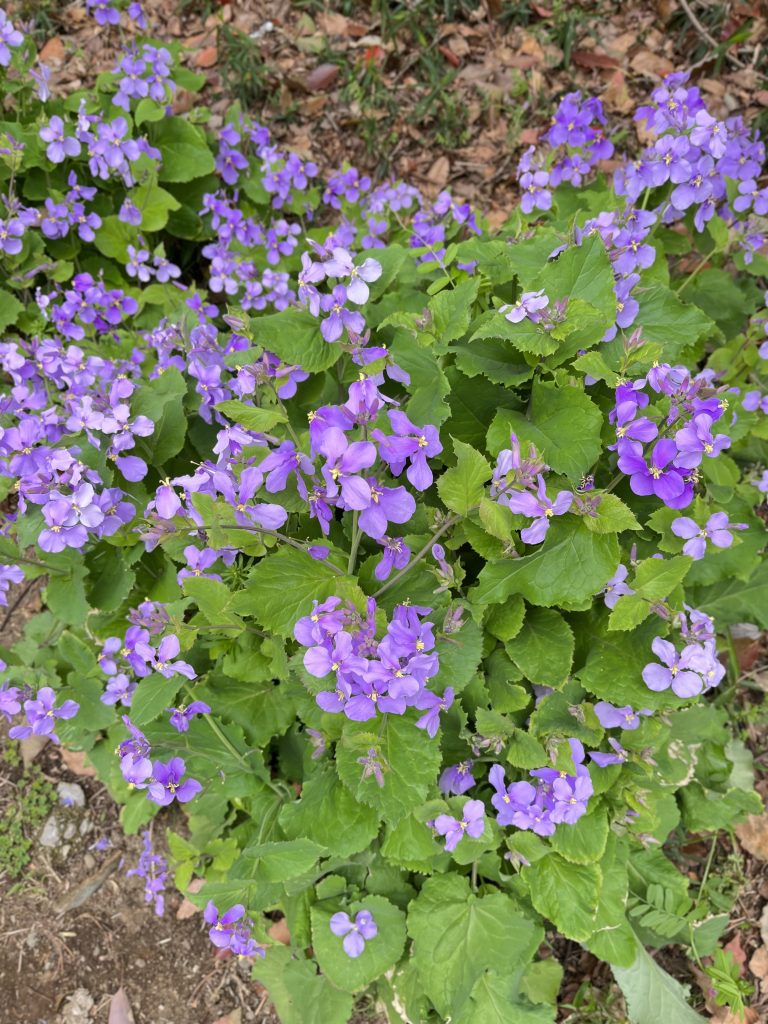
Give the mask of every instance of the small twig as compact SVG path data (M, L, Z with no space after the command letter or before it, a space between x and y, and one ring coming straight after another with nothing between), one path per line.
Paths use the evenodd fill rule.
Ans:
M680 4L693 27L703 39L716 49L719 49L722 44L717 41L700 21L692 9L687 0L680 0ZM748 67L735 55L729 54L725 51L725 56L742 69Z

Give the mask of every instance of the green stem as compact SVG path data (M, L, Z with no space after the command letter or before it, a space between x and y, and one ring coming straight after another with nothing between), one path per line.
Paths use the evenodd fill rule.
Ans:
M347 575L352 575L355 569L358 551L362 536L362 532L359 527L358 523L359 517L359 511L353 511L352 530L352 539L347 568Z
M455 514L447 519L433 534L432 536L422 548L409 562L406 566L385 583L374 593L373 597L377 598L393 586L413 569L427 554L436 540L464 517L462 514ZM471 513L477 507L472 507L467 514Z
M703 257L693 270L675 290L678 296L696 277L699 273L715 256L720 255L726 251L727 245L717 247Z
M272 536L303 552L308 553L309 542L301 542L279 531L238 524L207 524L199 525L195 524L195 529L209 531L214 529L231 530L240 530L267 536ZM345 575L344 571L328 561L320 562L336 575Z

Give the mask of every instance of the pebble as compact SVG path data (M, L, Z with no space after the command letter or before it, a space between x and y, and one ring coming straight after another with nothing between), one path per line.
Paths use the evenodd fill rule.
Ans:
M78 783L60 782L57 786L57 792L60 800L63 805L69 807L76 807L83 808L85 805L85 794L83 789Z

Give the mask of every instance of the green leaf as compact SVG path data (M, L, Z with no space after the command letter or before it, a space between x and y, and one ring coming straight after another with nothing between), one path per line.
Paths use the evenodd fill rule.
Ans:
M625 997L630 1024L658 1024L669 1021L675 1024L704 1024L704 1019L690 1008L685 989L655 962L637 941L637 956L631 967L624 968L613 966L613 973Z
M150 98L143 98L138 102L134 116L134 121L137 127L144 123L160 121L166 117L166 106Z
M518 635L522 627L526 611L525 604L520 595L513 595L510 599L503 603L491 606L485 622L485 627L488 632L503 642L509 641Z
M605 851L609 833L608 814L601 806L582 816L574 825L559 825L549 840L553 849L564 858L572 863L587 864L600 861Z
M485 493L485 483L491 478L492 472L490 465L482 455L469 445L459 440L452 438L454 452L457 458L457 465L447 470L439 479L437 485L438 492L444 503L451 511L466 516L471 509L479 504Z
M657 342L663 346L664 360L675 361L682 351L698 341L712 336L717 330L712 320L700 308L682 302L671 289L661 286L653 286L638 293L640 309L632 328L641 328L645 342Z
M452 288L447 288L431 299L428 304L433 320L432 329L438 341L442 343L453 341L463 336L469 328L472 312L472 307L478 293L480 282L478 278L468 278Z
M405 915L386 898L376 895L367 895L364 899L348 906L321 904L315 904L311 909L312 933L312 945L319 965L325 976L339 989L352 993L362 990L378 977L393 967L402 954L406 938ZM339 910L345 910L353 921L359 910L367 910L372 914L378 928L378 933L373 939L366 941L362 955L352 959L343 951L343 939L333 934L330 928L330 918Z
M132 698L130 714L131 720L139 727L143 726L154 720L166 707L173 706L174 700L184 681L184 677L180 675L174 675L167 679L159 674L154 673L140 680Z
M639 530L643 529L633 513L616 495L609 493L599 494L600 500L596 510L596 515L585 515L582 522L592 533L618 533L627 530Z
M559 387L553 383L537 381L533 385L530 408L526 415L508 410L499 410L488 432L488 450L495 454L509 445L510 433L514 432L523 446L533 443L548 465L556 472L564 475L574 482L578 482L592 467L602 453L601 430L604 418L598 407L584 391L574 386Z
M24 308L23 304L13 295L10 292L0 289L0 331L4 331L7 328L13 325Z
M125 264L128 259L127 245L136 242L136 231L133 226L123 223L115 214L103 218L102 223L95 235L94 246L105 256Z
M478 980L472 991L469 1003L464 1006L457 1016L451 1018L452 1024L554 1024L554 1009L542 1006L533 1006L524 1004L519 1001L514 978L507 973L500 975L492 971L487 971ZM543 961L539 964L530 966L542 966L546 963L557 963L553 961Z
M678 706L682 701L670 691L655 692L648 689L641 676L642 667L649 662L655 660L651 650L652 640L660 631L657 619L646 623L630 632L616 633L592 637L586 662L577 677L582 686L600 699L609 701L618 706L629 704L635 707L657 710Z
M328 979L317 973L314 961L296 957L291 950L279 945L270 946L264 959L256 959L252 975L266 987L271 1001L278 1013L282 1024L348 1024L352 1013L353 999L351 995L335 988Z
M544 542L531 553L520 558L489 562L480 573L478 586L469 593L477 604L503 603L511 594L520 594L531 604L547 606L559 605L567 609L581 609L589 606L594 595L598 593L615 572L620 560L618 543L614 534L603 535L592 533L580 522L574 522L573 517L564 517L560 521L553 523Z
M587 939L593 933L600 894L601 876L599 868L593 864L575 864L554 853L523 870L523 875L529 886L531 900L536 910L555 924L559 931L568 938L581 942ZM571 827L562 823L557 829L566 829Z
M723 625L739 622L753 622L764 629L768 629L768 561L763 560L761 564L745 583L738 579L722 581L712 586L696 588L693 593L693 604L714 617L716 622Z
M440 852L431 829L425 824L429 820L433 820L439 814L447 812L447 804L440 799L423 805L407 816L400 819L396 825L387 827L382 845L382 855L390 862L408 870L431 874L437 861L442 860L447 863L448 855Z
M409 906L408 931L414 941L413 958L424 990L443 1018L457 1014L469 998L475 985L487 970L494 970L506 976L527 964L543 937L541 929L519 911L511 898L499 891L480 897L471 893L468 878L452 874L432 877L425 882L419 895Z
M139 186L132 195L133 202L141 210L142 216L141 227L142 231L160 231L166 226L170 212L181 208L181 203L165 189L154 183L149 182Z
M172 366L153 380L144 382L133 397L131 407L132 414L146 416L154 422L154 433L140 441L151 451L153 464L160 466L179 452L184 444L187 428L187 417L184 411L183 401L187 390L186 382L179 371Z
M327 343L320 334L319 321L304 309L289 308L283 311L265 316L251 317L250 328L255 342L277 355L287 364L299 364L306 372L319 373L327 370L336 363L342 352L340 345Z
M558 258L547 263L538 278L535 287L544 289L551 302L559 299L582 300L599 312L605 324L602 331L615 319L614 272L600 235L596 233L582 240L581 245L568 247ZM594 332L595 344L603 333L599 329Z
M184 593L193 598L201 613L211 626L228 626L244 628L240 618L232 612L231 607L234 595L229 587L221 581L201 577L189 576L184 579L182 584ZM238 629L227 630L227 636L236 637Z
M377 835L379 827L379 817L374 809L357 802L349 791L339 783L336 773L331 765L326 765L304 783L300 799L283 807L280 817L280 824L288 838L306 838L324 847L337 856L346 857L366 849Z
M181 117L168 117L150 126L150 141L160 150L162 161L158 174L160 181L177 182L187 182L211 173L215 170L215 162L202 130Z
M257 843L245 847L242 852L242 857L258 861L260 875L270 882L283 882L300 876L317 866L321 857L328 853L324 847L305 838L300 838L283 842Z
M499 310L490 310L480 316L475 322L475 329L470 339L471 342L486 339L498 340L512 347L519 352L540 357L550 355L557 351L558 343L544 327L536 324L527 317L519 323L510 323Z
M672 592L684 580L693 562L686 555L663 559L650 557L638 563L634 579L631 585L635 594L621 596L613 609L609 618L608 630L628 630L634 628L646 619L651 612L653 605L668 598Z
M334 594L345 596L344 585L351 582L351 578L337 576L324 564L314 560L308 553L286 546L262 559L249 573L247 589L236 593L233 610L242 615L253 615L260 625L284 637L291 637L296 620L310 612L313 599L322 600Z
M432 739L408 717L389 714L376 731L364 731L365 723L345 722L341 740L336 746L336 764L341 780L359 801L375 807L388 823L395 824L411 810L424 802L428 789L432 785L439 771L441 760L440 748L437 739ZM381 767L384 783L381 787L373 774L364 778L364 770L358 759L366 758L372 749Z
M471 344L453 346L451 350L456 356L456 365L466 376L471 378L481 374L491 382L509 387L515 387L531 378L535 369L523 360L517 350L504 341L497 338L475 339Z
M231 399L219 403L214 407L234 422L249 430L260 432L271 431L277 424L287 422L287 416L281 409L274 407L263 408L238 400Z
M570 673L574 650L574 637L572 631L559 612L549 608L530 608L521 631L507 649L511 658L529 681L535 684L557 688L563 684Z

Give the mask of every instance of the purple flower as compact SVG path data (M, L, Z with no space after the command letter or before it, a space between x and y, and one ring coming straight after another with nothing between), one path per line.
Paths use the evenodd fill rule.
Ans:
M600 752L590 752L590 758L600 767L605 767L611 765L622 764L627 760L628 756L627 751L613 738L609 736L608 743L613 749L614 753Z
M647 709L634 712L631 706L616 707L607 702L601 701L595 704L594 709L600 724L605 728L619 728L629 731L637 729L641 724L639 715L649 716L653 713Z
M380 485L375 478L369 477L367 481L370 488L371 501L367 508L362 511L359 518L359 527L367 535L379 541L385 534L390 521L400 525L409 522L416 510L416 503L412 495L402 486L391 488Z
M348 310L345 305L347 298L347 291L343 285L336 285L330 295L321 296L320 307L322 311L329 314L322 322L320 327L321 333L325 341L331 343L337 341L341 336L345 328L361 335L365 327L364 317L358 312Z
M473 838L481 837L485 829L485 810L483 802L479 800L470 800L465 803L462 812L462 819L458 820L447 814L441 814L434 820L434 827L437 833L446 838L445 849L448 853L453 851L465 834Z
M154 903L154 911L157 916L162 916L164 912L164 893L168 867L165 858L158 854L154 854L150 830L146 830L143 834L143 848L136 868L127 871L125 876L137 876L145 880L145 901ZM99 849L107 849L105 845L96 845L104 842L103 838L93 845Z
M12 218L6 221L0 219L0 251L10 255L16 255L21 252L23 245L22 238L25 232L25 227L21 220L17 218Z
M86 7L100 26L113 25L118 25L120 21L120 14L118 10L112 6L113 0L86 0Z
M185 768L185 761L177 756L166 763L157 761L152 764L152 779L148 787L148 798L161 806L167 806L175 800L184 803L194 798L203 788L197 780L191 778L181 781Z
M520 204L521 211L525 214L530 214L534 209L549 210L552 205L552 192L548 189L549 181L549 174L541 170L523 172L519 180L522 193Z
M81 548L86 542L88 537L86 528L79 524L77 514L66 499L59 498L48 503L43 509L43 516L47 527L42 530L38 538L38 544L42 550L53 553L62 552L66 547Z
M621 563L617 569L614 575L605 585L602 592L604 596L604 603L608 608L613 609L621 596L630 595L636 592L624 582L628 575L628 569Z
M695 560L699 560L704 557L707 539L718 548L729 548L733 542L732 530L743 530L748 528L746 524L730 524L728 514L724 512L718 512L711 515L704 527L700 527L693 519L686 517L680 517L673 521L671 529L676 536L686 539L682 552Z
M363 673L367 667L366 661L355 654L352 637L348 632L340 631L335 634L332 641L326 641L327 645L317 645L309 648L304 654L303 663L307 671L316 678L323 678L331 672L335 672L340 681L349 672Z
M684 508L691 502L693 495L692 485L686 482L682 473L670 463L679 455L676 443L670 439L661 439L654 445L650 467L644 459L642 445L638 442L626 441L620 443L619 450L618 469L630 476L630 487L634 494L644 496L653 494L671 508Z
M7 67L10 63L12 55L11 56L10 47L18 47L24 42L24 36L21 31L15 29L4 10L0 9L0 66Z
M453 687L447 687L442 697L439 697L435 694L425 689L418 694L414 703L417 709L427 712L416 721L417 728L425 729L430 738L434 738L438 730L440 722L440 713L446 711L452 706L454 699L454 691Z
M497 312L504 314L506 319L511 323L519 323L527 317L537 323L539 311L546 308L550 302L543 290L532 292L524 292L513 305L502 305Z
M713 435L711 429L714 421L712 417L705 413L700 413L689 423L675 434L675 443L679 451L675 458L675 465L688 469L696 468L701 462L704 456L714 458L722 451L730 447L731 441L727 435L721 434ZM659 444L669 444L672 442L659 442Z
M187 560L187 566L177 573L177 581L180 585L185 578L200 578L209 579L221 582L222 579L220 575L205 572L219 559L219 553L207 548L201 551L193 545L189 545L184 550L184 554Z
M399 476L406 464L410 463L405 476L418 491L425 491L433 483L433 474L426 461L443 451L437 428L431 425L419 427L412 423L404 413L398 410L391 410L388 414L395 436L385 435L378 428L372 431L371 436L379 445L379 455L389 466L394 476Z
M213 901L209 901L204 911L204 921L211 926L209 930L209 937L214 946L220 949L229 948L234 931L233 925L245 916L246 910L242 904L236 904L223 914L220 915Z
M163 639L156 650L144 640L137 642L135 648L136 654L151 666L152 670L162 675L166 678L170 678L174 675L180 674L191 680L196 677L196 673L192 666L181 660L174 660L180 652L180 643L176 635L170 634Z
M348 442L344 432L338 428L332 427L326 431L318 448L327 460L322 470L326 485L326 493L328 497L335 497L340 494L342 500L348 509L362 510L367 508L372 501L370 484L358 474L360 470L371 467L376 459L376 448L372 443L364 441Z
M18 688L4 683L0 685L0 714L4 715L9 722L21 711L20 692Z
M7 606L7 593L11 584L20 584L24 579L24 572L19 566L8 564L0 564L0 607Z
M210 714L211 708L204 701L197 701L192 701L189 705L176 708L166 708L165 710L171 712L170 723L179 733L188 732L190 722L197 714Z
M101 702L109 706L113 706L119 703L126 707L130 707L137 683L133 681L124 673L118 673L108 680L105 691L100 697Z
M650 663L645 666L642 672L642 677L649 689L658 692L671 688L678 697L685 698L696 696L702 692L705 686L702 677L710 667L708 658L703 648L697 644L688 644L679 655L673 644L657 636L652 643L652 651L664 664Z
M466 760L450 766L443 771L439 779L438 784L440 791L446 794L462 795L475 785L476 781L472 774L473 760Z
M490 801L497 812L497 820L499 825L503 826L515 824L515 815L520 813L521 807L524 811L534 803L536 795L536 790L529 782L523 781L506 786L504 769L499 765L492 765L489 774L489 781L496 791Z
M522 530L519 537L527 544L536 544L541 542L547 534L552 517L567 513L573 501L573 493L566 491L560 491L553 502L546 496L546 486L543 476L538 475L537 496L529 492L511 491L499 497L499 503L508 507L512 511L534 519L532 525Z
M25 700L24 709L27 720L27 725L12 727L9 731L9 736L14 739L22 739L34 735L46 736L55 742L60 742L54 730L57 719L67 720L73 718L79 710L79 704L71 700L65 700L59 707L55 707L56 697L55 691L49 687L42 687L34 699Z
M79 155L81 151L81 143L75 138L65 136L64 121L57 115L53 115L47 125L40 129L39 134L41 139L48 143L46 154L49 160L54 163L61 163L68 157L74 157Z
M346 912L338 912L332 916L329 923L330 930L335 936L344 937L342 945L345 952L350 958L357 958L363 953L366 941L370 941L377 936L378 930L377 926L370 912L366 910L361 910L356 915L353 923Z

